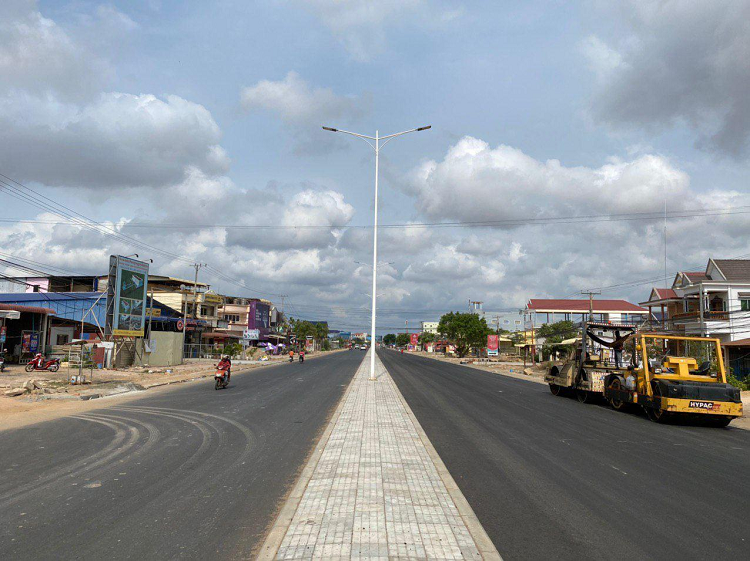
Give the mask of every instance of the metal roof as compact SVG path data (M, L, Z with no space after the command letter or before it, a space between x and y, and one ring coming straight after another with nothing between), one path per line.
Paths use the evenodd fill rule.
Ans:
M587 299L530 299L527 305L527 309L538 312L573 313L585 313L589 312L591 302ZM648 310L624 300L593 300L593 311L596 313L611 312L648 314Z

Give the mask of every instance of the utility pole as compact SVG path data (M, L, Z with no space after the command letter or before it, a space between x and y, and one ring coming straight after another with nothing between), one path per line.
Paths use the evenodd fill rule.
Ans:
M203 263L195 263L193 266L195 270L194 284L193 291L193 318L196 319L197 317L197 291L198 273L201 268L207 267L207 264Z
M589 312L588 321L593 321L593 313L594 309L593 298L594 295L600 295L602 291L586 290L580 292L583 295L589 295Z

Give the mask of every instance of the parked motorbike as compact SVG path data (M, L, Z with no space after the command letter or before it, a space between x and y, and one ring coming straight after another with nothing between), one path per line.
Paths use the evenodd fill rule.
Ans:
M0 352L0 372L4 372L5 370L5 350L1 351Z
M229 376L229 372L228 368L218 368L215 374L215 389L217 390L225 388L228 386Z
M29 362L25 367L26 372L37 371L46 371L55 372L59 370L60 366L60 359L58 358L45 359L40 352Z

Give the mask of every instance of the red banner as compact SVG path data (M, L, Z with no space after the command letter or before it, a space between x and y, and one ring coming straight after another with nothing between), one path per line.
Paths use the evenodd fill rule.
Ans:
M410 344L416 347L417 346L419 345L419 334L417 333L414 333L410 334Z
M490 351L497 351L499 347L498 335L488 335L487 344L487 349Z

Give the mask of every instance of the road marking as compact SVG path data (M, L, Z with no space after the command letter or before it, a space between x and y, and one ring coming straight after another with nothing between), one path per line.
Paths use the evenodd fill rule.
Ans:
M628 473L620 469L613 465L609 466L611 467L615 470L625 475Z

